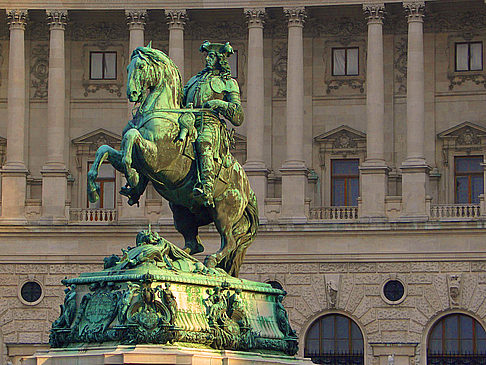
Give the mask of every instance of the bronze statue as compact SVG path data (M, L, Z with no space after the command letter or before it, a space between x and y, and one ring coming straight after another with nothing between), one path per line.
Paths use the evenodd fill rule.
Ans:
M120 152L104 144L97 150L95 160L88 174L88 198L93 203L99 198L99 186L96 182L99 167L104 160L108 160L117 170L125 174L128 185L120 193L129 197L129 204L136 204L150 180L158 193L169 201L176 229L184 236L185 244L184 250L192 255L205 250L198 235L198 227L214 222L221 237L221 249L206 258L205 263L208 268L221 268L231 275L237 276L247 249L253 240L258 228L257 202L244 170L229 152L227 133L221 121L223 116L237 126L243 121L237 83L229 76L226 58L232 51L230 44L217 45L204 42L200 49L208 53L206 69L192 78L185 89L184 104L180 74L174 63L162 52L151 47L139 47L133 51L128 69L127 94L129 100L140 104L133 118L124 129ZM192 126L193 121L199 133Z

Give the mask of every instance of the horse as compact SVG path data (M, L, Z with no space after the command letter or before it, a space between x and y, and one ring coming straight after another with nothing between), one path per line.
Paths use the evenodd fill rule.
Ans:
M258 211L256 199L244 170L231 154L226 154L224 162L215 160L216 176L214 190L214 206L206 207L192 191L198 180L197 155L193 145L197 131L181 134L181 127L178 121L180 115L191 116L186 109L182 109L182 82L178 68L165 53L149 46L139 47L133 51L128 67L127 98L140 106L123 131L120 151L106 145L100 146L96 153L94 162L88 174L87 184L89 202L96 202L99 198L99 186L96 182L100 165L106 160L117 170L125 175L128 184L119 193L130 197L129 204L136 203L150 181L157 192L168 201L173 214L174 224L177 231L183 235L185 242L184 250L192 255L205 251L198 233L198 228L213 222L221 237L221 247L217 252L206 257L204 263L209 268L222 269L232 276L237 277L247 249L254 239L258 226ZM198 114L198 108L193 108L194 113Z

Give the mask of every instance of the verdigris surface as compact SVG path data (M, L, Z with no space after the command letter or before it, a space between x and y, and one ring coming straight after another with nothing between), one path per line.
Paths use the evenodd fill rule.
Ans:
M198 227L209 224L213 222L221 236L221 250L206 257L205 263L208 268L219 267L237 278L246 250L253 240L258 228L258 215L256 199L243 169L230 153L231 133L227 131L225 119L235 125L240 125L244 119L241 104L238 84L231 76L231 71L227 59L233 52L229 43L223 44L205 42L199 50L206 53L206 67L191 79L183 90L178 67L162 52L149 46L137 48L133 51L128 69L127 95L129 100L140 105L124 130L120 152L104 144L97 150L95 160L88 174L88 198L93 203L99 198L99 185L96 181L100 164L106 159L119 171L125 174L128 183L120 192L128 197L130 205L137 203L150 180L156 191L170 202L176 229L184 236L185 242L184 250L191 254L202 252L204 248L198 235Z
M281 302L285 292L266 284L235 278L220 269L209 268L154 232L149 230L138 233L135 247L128 247L121 257L114 255L106 258L104 271L83 274L79 277L62 281L67 286L65 299L60 316L52 325L50 343L52 347L78 347L95 343L147 344L151 343L162 344L175 342L192 347L199 346L224 349L284 353L293 356L297 351L297 338L289 323L287 314Z

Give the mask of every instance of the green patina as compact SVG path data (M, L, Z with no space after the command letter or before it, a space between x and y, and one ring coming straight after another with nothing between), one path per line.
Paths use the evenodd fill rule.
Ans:
M149 229L138 234L134 246L123 249L121 256L113 255L104 259L104 271L81 274L78 278L63 279L66 288L60 316L52 325L50 343L54 347L78 347L99 343L122 344L178 343L193 347L281 353L294 356L297 351L297 336L290 326L282 300L286 293L269 285L238 278L238 273L247 249L254 239L258 226L257 202L244 171L228 150L232 136L226 129L224 119L238 126L243 120L238 84L231 77L226 57L233 53L230 45L204 42L200 50L207 53L206 68L191 79L183 90L178 69L164 53L149 47L139 47L133 52L128 70L127 94L130 100L140 103L137 112L124 130L121 151L103 145L97 150L95 162L88 175L88 193L91 201L98 199L99 186L95 182L100 164L106 159L118 170L125 174L128 184L120 193L128 197L130 205L136 203L150 180L158 192L170 202L176 228L185 237L185 247L181 249ZM221 236L221 249L201 262L192 255L205 250L197 232L198 226L214 223Z

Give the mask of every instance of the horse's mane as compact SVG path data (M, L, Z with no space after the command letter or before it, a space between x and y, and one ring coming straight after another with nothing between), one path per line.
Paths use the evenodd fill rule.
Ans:
M139 57L146 61L151 67L147 67L143 70L146 82L154 87L161 87L162 83L166 83L166 87L173 92L173 100L175 104L174 107L180 107L182 102L182 82L179 70L173 61L163 52L149 46L147 47L137 47L132 53L131 60L135 57Z

